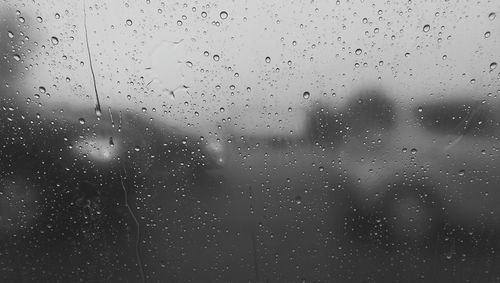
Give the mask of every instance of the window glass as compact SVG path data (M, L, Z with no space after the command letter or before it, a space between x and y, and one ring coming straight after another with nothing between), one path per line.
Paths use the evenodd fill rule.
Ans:
M207 2L131 1L1 1L0 5L0 282L387 282L410 281L439 282L500 282L500 267L496 257L500 247L500 95L498 60L500 45L499 4L495 1L373 1L366 0L308 1L211 1Z

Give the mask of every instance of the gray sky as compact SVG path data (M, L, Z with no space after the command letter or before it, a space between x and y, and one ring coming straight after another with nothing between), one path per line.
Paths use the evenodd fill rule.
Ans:
M498 68L490 71L490 63L499 61L499 17L488 16L499 11L500 1L427 1L423 6L417 1L268 1L166 2L152 2L86 1L88 39L102 108L128 108L138 111L144 110L153 117L195 133L214 132L220 124L234 132L258 134L300 132L305 110L318 100L341 106L346 97L361 88L382 87L401 103L411 103L411 97L420 100L471 94L480 98L498 90ZM30 97L43 85L51 95L40 98L46 110L75 107L94 109L94 96L85 39L82 1L46 1L42 3L23 1L9 6L11 11L19 10L26 20L21 29L30 37L31 52L22 54L21 66L32 65L22 82L24 97ZM303 97L305 91L310 93L308 100ZM58 37L55 45L51 37Z

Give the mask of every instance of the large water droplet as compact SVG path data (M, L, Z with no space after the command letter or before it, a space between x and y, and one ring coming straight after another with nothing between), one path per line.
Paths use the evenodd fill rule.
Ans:
M221 11L223 12L220 12L220 18L224 20L227 19L228 15L229 14L225 11Z
M102 112L99 104L98 103L95 107L95 113L97 117L101 117L102 116Z
M54 36L52 38L51 36L51 41L53 45L57 45L59 42L58 38Z

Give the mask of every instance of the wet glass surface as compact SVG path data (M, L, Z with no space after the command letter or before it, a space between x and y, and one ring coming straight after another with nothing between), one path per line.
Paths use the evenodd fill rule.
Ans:
M496 14L500 8L496 1L380 1L241 2L87 1L3 1L0 9L0 282L500 282L498 255L500 244L500 74L497 68L500 26Z

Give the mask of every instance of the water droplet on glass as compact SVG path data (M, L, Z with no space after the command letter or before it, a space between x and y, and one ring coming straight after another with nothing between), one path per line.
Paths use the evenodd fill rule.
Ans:
M362 53L362 49L359 48L355 50L355 54L358 55L360 55Z
M428 32L430 29L430 25L424 25L423 30L424 32Z
M205 18L207 17L207 14L204 10L201 14L202 17Z
M140 147L139 146L135 146L134 149L137 153L138 152L140 151Z
M214 55L213 56L214 61L219 61L220 59L219 55L216 54Z
M39 88L40 93L42 93L42 94L46 92L46 91L45 87L41 86Z
M35 19L40 23L44 22L43 21L43 19L39 16Z
M295 199L296 204L301 204L302 201L301 196L296 196Z
M303 97L304 99L308 99L310 97L310 93L307 91L303 93Z
M460 176L464 176L465 174L465 170L463 169L459 171L458 174Z
M13 57L16 61L20 61L21 59L20 55L16 54L14 54Z
M411 149L411 154L416 154L417 153L417 149L416 148L412 148L414 149Z
M485 32L484 36L485 38L489 38L491 34L488 30L487 32Z
M131 26L133 22L131 21L133 20L127 19L126 21L126 25L129 26Z
M102 116L102 112L100 108L100 105L96 105L95 109L95 113L97 117L101 117Z
M9 38L13 38L14 36L13 32L9 31L8 30L8 34Z
M419 108L418 106L418 112L422 112L423 110L424 109L420 106Z
M270 57L266 57L265 60L266 63L270 63L271 62L271 58Z
M190 69L193 65L194 64L190 61L186 61L186 64Z
M59 42L58 38L53 36L52 38L51 36L51 41L53 45L57 45Z
M221 11L223 12L220 12L220 18L224 20L227 19L228 15L229 14L225 11Z
M497 66L497 63L496 62L492 62L490 65L490 70L494 70Z
M496 13L492 12L488 15L489 20L494 20L496 17Z
M84 118L80 118L79 121L79 123L83 125L84 123L85 125L85 119Z

